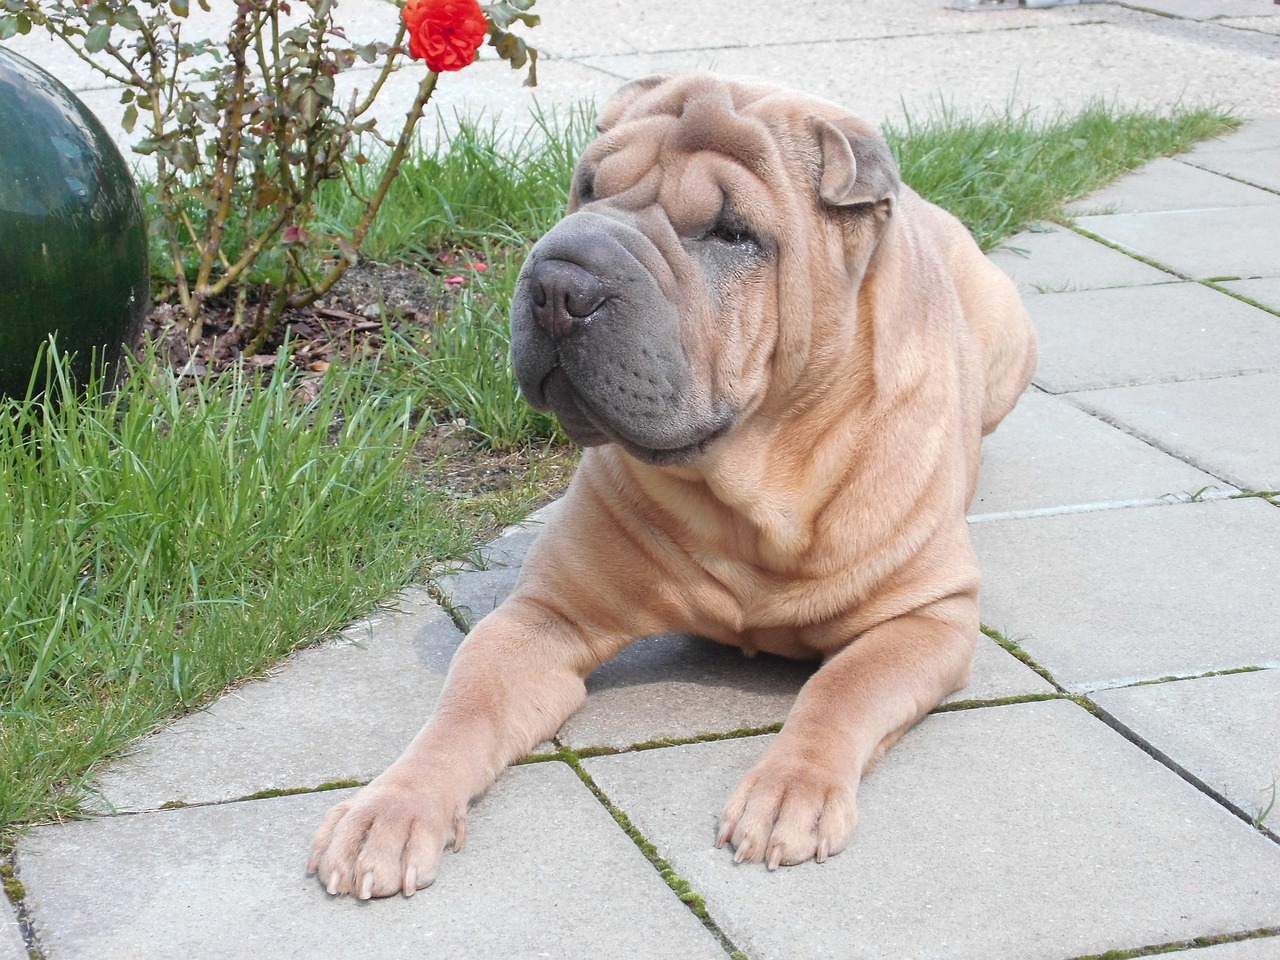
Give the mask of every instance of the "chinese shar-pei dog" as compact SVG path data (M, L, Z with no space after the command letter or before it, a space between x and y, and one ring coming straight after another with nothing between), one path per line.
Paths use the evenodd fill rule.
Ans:
M554 733L585 699L585 677L639 637L680 630L753 651L822 661L800 692L781 731L727 799L714 842L771 868L834 856L849 842L857 817L855 797L861 774L914 723L969 679L978 630L978 570L965 523L979 465L980 441L1012 408L1035 369L1035 338L1012 283L986 260L962 224L903 185L886 143L870 125L829 102L760 84L686 75L630 82L609 101L574 175L567 216L533 247L519 279L511 318L513 367L527 401L553 414L585 453L557 516L532 546L512 595L477 625L456 651L435 714L393 766L329 813L314 841L310 867L330 894L408 895L434 881L444 846L461 847L469 803L508 765Z

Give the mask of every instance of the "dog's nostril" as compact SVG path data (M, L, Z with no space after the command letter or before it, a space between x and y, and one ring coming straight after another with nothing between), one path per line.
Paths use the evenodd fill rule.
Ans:
M536 322L553 337L563 337L572 331L576 325L596 312L605 301L603 284L593 273L574 263L560 260L546 260L536 265L532 273L530 294L533 304L533 312Z

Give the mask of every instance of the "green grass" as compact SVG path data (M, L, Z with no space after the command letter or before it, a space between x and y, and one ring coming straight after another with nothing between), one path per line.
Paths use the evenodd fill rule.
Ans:
M114 397L93 384L77 395L54 363L52 388L42 400L8 403L0 418L0 733L0 823L66 813L89 766L174 712L204 702L228 684L261 671L299 643L341 627L402 586L433 560L468 554L478 523L423 472L405 469L425 399L407 388L390 394L370 387L370 377L339 372L328 378L313 401L298 397L299 377L279 367L265 383L232 374L212 383L187 383L149 363Z
M523 135L502 134L494 124L465 119L457 120L450 136L442 123L430 145L406 157L361 251L374 260L409 259L458 245L482 247L505 244L521 246L542 233L562 216L574 162L593 133L593 114L580 107L561 117L539 114ZM337 226L353 223L359 212L340 181L328 182L316 207L321 220ZM373 182L379 172L375 164L368 164L356 181L364 185Z
M985 251L1018 230L1043 219L1067 220L1064 204L1155 158L1185 151L1201 139L1229 132L1240 124L1217 108L1178 108L1166 114L1153 111L1121 111L1096 101L1077 114L1040 118L1033 112L993 114L968 119L944 108L924 119L908 119L902 126L887 124L884 131L906 182L927 199L949 210L967 225Z
M5 401L0 420L0 826L71 813L93 766L169 717L207 701L228 685L261 672L287 651L352 621L434 563L464 555L495 525L515 519L536 497L547 476L561 477L572 457L554 444L555 424L519 402L509 371L506 321L514 279L528 243L561 215L573 160L588 135L585 113L512 142L480 124L465 125L451 144L414 154L389 198L364 253L385 260L429 260L443 250L464 249L490 265L457 291L441 288L438 323L420 337L394 336L382 357L346 370L334 370L315 399L283 362L265 382L237 373L212 382L184 381L147 359L118 394L93 385L78 393L59 383L41 400ZM945 114L888 133L908 182L961 217L986 247L1036 218L1060 216L1063 202L1148 159L1229 129L1233 121L1210 111L1183 111L1172 117L1114 115L1098 109L1038 126L1027 117L989 117L976 122ZM451 462L423 461L414 442L438 418L464 418L478 443L461 459L510 449L525 457L523 476L490 494L466 497L453 487ZM335 225L352 216L352 207L331 184L319 208Z

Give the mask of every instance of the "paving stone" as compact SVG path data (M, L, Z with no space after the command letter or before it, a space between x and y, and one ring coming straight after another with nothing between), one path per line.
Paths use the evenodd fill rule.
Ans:
M1280 955L1280 937L1271 936L1215 945L1188 951L1183 956L1183 960L1276 960Z
M818 665L763 654L748 659L737 649L688 635L673 634L639 640L616 659L602 666L588 681L588 697L584 706L562 727L558 738L573 749L598 746L621 748L655 740L687 738L767 727L784 721L800 689ZM973 679L966 688L947 700L988 700L1054 691L1052 686L989 638L979 637Z
M1252 16L1246 17L1222 18L1218 23L1240 29L1257 31L1275 35L1280 34L1280 17L1272 16ZM1277 949L1277 954L1280 955L1280 949Z
M368 781L396 758L429 716L461 633L422 588L402 594L396 611L385 611L345 631L342 640L305 650L276 669L269 681L249 682L139 743L130 756L109 766L98 778L102 806L124 811L154 809L169 802L204 803L235 799L270 789L313 787L337 780Z
M749 659L738 649L684 634L669 634L637 640L618 657L602 666L588 679L586 704L560 729L559 740L574 749L592 746L623 748L642 742L765 727L784 720L799 690L817 664L762 654Z
M1280 278L1261 278L1257 279L1224 282L1219 284L1225 288L1243 295L1276 311L1280 311Z
M1171 158L1159 157L1111 186L1095 192L1071 205L1067 211L1074 216L1135 213L1260 205L1280 203L1280 194L1271 193Z
M1040 340L1041 355L1034 383L1051 393L1204 378L1280 369L1280 318L1198 283L1178 283L1149 287L1085 291L1027 298L1026 305Z
M989 255L989 259L1013 279L1024 296L1030 294L1166 283L1176 280L1174 276L1062 227L1045 225L1035 230L1016 234Z
M1092 233L1193 279L1280 276L1280 210L1273 204L1213 210L1163 212L1087 217L1077 219L1078 225Z
M0 960L28 960L28 953L18 923L16 914L8 901L0 895Z
M1247 120L1239 129L1223 136L1211 138L1200 142L1187 154L1182 155L1181 159L1194 160L1211 155L1228 156L1243 151L1280 149L1280 115L1259 115ZM1275 11L1276 22L1280 23L1280 11Z
M558 500L545 505L525 518L523 522L510 526L479 552L483 566L479 568L467 567L457 573L438 578L437 585L458 617L470 628L499 605L513 589L525 556L546 523L552 521L560 506Z
M1264 374L1096 391L1068 395L1073 403L1236 486L1250 490L1280 490L1280 403L1280 373Z
M810 863L769 873L759 865L734 866L730 852L713 848L716 821L729 792L766 746L767 738L722 741L590 759L583 764L593 780L704 899L710 915L733 942L755 960L829 958L838 943L843 954L863 958L1058 958L1275 925L1280 921L1280 849L1072 702L1059 700L952 712L927 718L895 747L859 788L859 826L847 850L821 865Z
M974 524L970 530L983 572L982 621L1015 641L1069 691L1089 691L1169 676L1188 676L1248 666L1280 667L1280 592L1280 510L1257 498L1039 517Z
M1201 168L1236 178L1273 191L1280 191L1280 164L1276 164L1276 154L1280 149L1280 116L1261 116L1246 123L1239 131L1227 136L1202 142L1179 159ZM1280 15L1271 19L1276 29L1280 27Z
M1276 796L1275 791L1280 775L1280 670L1265 670L1097 692L1092 699L1138 737L1253 817L1266 808ZM1280 828L1280 803L1275 803L1264 823L1272 829Z
M1162 12L1175 17L1198 20L1207 20L1233 16L1247 16L1262 15L1268 13L1268 0L1143 0L1142 5L1144 9Z
M511 566L497 566L490 569L475 571L466 571L438 579L438 586L451 609L469 629L500 605L514 588L520 568Z
M724 959L718 943L679 901L608 814L565 765L546 762L508 771L472 811L464 853L445 855L437 884L411 897L368 902L327 898L317 881L303 872L311 835L327 809L350 793L341 791L112 818L36 829L18 842L17 863L47 960L177 957L236 960L255 956L275 958L430 957L476 960L497 957L595 958L617 956Z
M994 433L984 439L982 467L970 515L974 522L1017 515L1166 502L1211 488L1215 496L1235 492L1235 488L1080 410L1068 401L1032 389L1023 395L1015 409Z

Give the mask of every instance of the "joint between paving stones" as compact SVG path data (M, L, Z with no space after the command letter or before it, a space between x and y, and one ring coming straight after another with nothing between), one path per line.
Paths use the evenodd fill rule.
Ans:
M563 747L556 758L565 763L582 782L659 874L662 879L680 900L714 937L731 960L749 960L748 955L735 944L709 914L704 900L658 851L632 823L626 813L616 806L581 765L579 752Z
M1267 927L1253 930L1221 935L1208 935L1191 939L1128 949L1118 949L1099 954L1080 955L1069 960L1134 960L1145 957L1175 953L1224 944L1234 943L1280 936L1280 927Z
M1175 159L1189 166L1259 190L1273 194L1280 195L1280 190L1246 179L1234 174L1224 172L1197 164L1193 158L1180 158Z
M1125 689L1133 687L1171 683L1187 680L1196 680L1214 677L1246 673L1258 672L1272 668L1255 666L1246 666L1190 675L1168 675L1158 678L1138 681L1106 689Z
M1067 694L1066 689L1054 679L1050 672L1031 657L1020 645L1017 641L1005 636L1000 630L981 623L980 628L981 633L994 641L1009 653L1051 685L1058 693L1063 695Z
M1186 282L1193 282L1275 316L1280 316L1280 311L1257 301L1245 295L1218 285L1228 279L1223 277L1198 279L1181 273L1165 264L1142 255L1123 247L1108 239L1092 232L1072 221L1062 225L1082 236ZM1197 169L1205 169L1209 172L1245 185L1273 193L1277 192L1250 182L1229 176L1188 163ZM1274 368L1262 368L1258 370L1242 371L1234 375L1246 375L1250 373L1263 372ZM1249 279L1236 277L1231 279Z
M473 626L472 622L463 614L464 609L468 615L472 611L468 608L454 605L449 597L436 580L430 579L425 585L428 594L444 611L459 630L464 634L469 633Z
M4 896L12 906L17 922L18 930L30 960L45 960L45 955L37 937L32 918L25 902L25 888L17 876L14 848L8 844L4 847L0 847L0 884L2 884Z
M1280 309L1274 308L1243 294L1221 286L1220 282L1226 282L1219 279L1208 279L1201 281L1202 285L1240 301L1250 306L1280 318Z
M1216 789L1139 735L1120 720L1097 703L1083 697L1079 699L1088 702L1088 708L1095 716L1156 761L1173 772L1190 785L1214 801L1272 842L1280 845L1280 835L1262 823L1262 816L1249 813ZM1268 928L1279 932L1280 928Z
M1062 397L1074 407L1101 422L1108 425L1164 454L1192 467L1226 485L1232 487L1237 486L1215 472L1212 465L1199 463L1179 453L1162 443L1156 438L1132 429L1123 423L1108 415L1088 410L1076 403L1070 395ZM1208 502L1217 498L1193 496L1185 500L1167 501L1172 506ZM1248 372L1224 376L1200 379L1219 380L1237 376L1248 376ZM1227 494L1228 500L1240 494ZM1246 497L1254 494L1245 493Z
M1071 700L1070 696L1060 693L1032 693L998 698L984 699L960 700L942 704L930 711L930 715L935 715L984 708L1054 700Z
M1115 5L1125 9L1149 15L1171 20L1179 21L1185 19L1175 14L1160 10L1146 7L1137 4L1118 2Z

